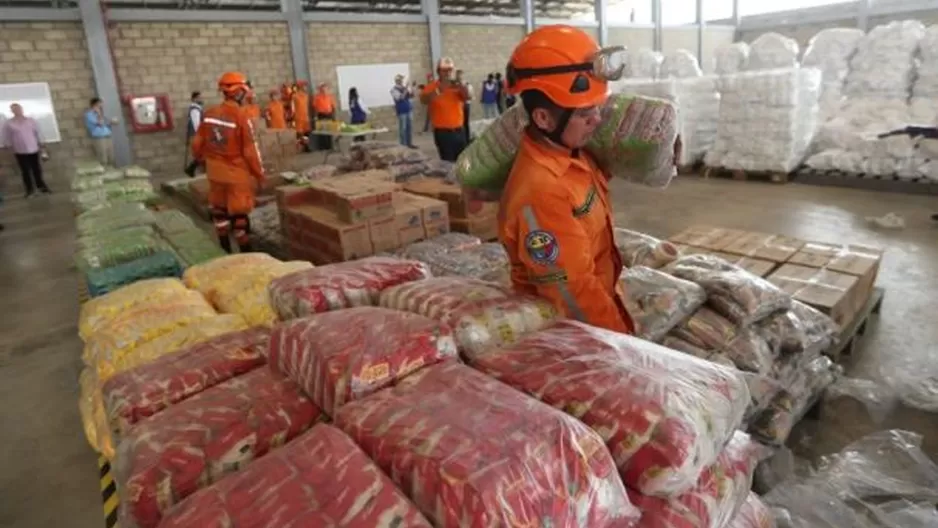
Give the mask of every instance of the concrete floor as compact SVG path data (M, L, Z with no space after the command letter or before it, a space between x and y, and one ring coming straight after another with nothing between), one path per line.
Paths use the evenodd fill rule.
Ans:
M0 452L0 526L43 528L100 528L103 522L98 489L96 457L85 443L77 409L81 345L77 337L77 279L71 263L74 236L73 219L65 192L32 200L12 199L0 205L0 220L7 228L0 236L0 313L0 413L4 447ZM938 309L938 227L931 225L927 216L938 209L938 198L886 194L830 188L682 178L665 191L643 189L616 182L613 186L617 224L664 237L695 222L779 233L815 240L869 244L888 248L879 283L888 290L880 321L870 331L853 372L878 378L881 366L911 354L921 355L938 347L938 328L933 321ZM899 232L870 229L863 217L894 211L906 216L907 228Z

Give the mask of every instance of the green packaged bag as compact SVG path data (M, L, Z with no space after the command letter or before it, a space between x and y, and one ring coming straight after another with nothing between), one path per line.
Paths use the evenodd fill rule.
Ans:
M112 267L139 259L167 249L165 242L158 238L150 227L132 227L111 232L95 237L84 237L79 240L79 247L75 258L77 267L82 271Z
M134 226L141 226L152 225L155 221L154 213L140 203L128 203L126 204L112 204L97 210L87 212L78 216L76 220L76 227L80 237L84 237Z
M191 218L183 212L176 209L169 209L160 211L155 214L156 226L157 230L165 236L173 233L177 233L195 229L197 229L197 227Z
M105 169L103 165L96 161L87 160L83 161L75 162L75 174L78 176L99 175L104 173Z
M110 292L123 286L143 279L163 277L179 277L182 273L182 267L177 259L171 251L161 251L148 256L109 268L95 269L90 270L85 274L89 293L93 298Z
M225 253L214 239L203 231L197 228L164 235L180 257L187 266L193 266L225 255Z

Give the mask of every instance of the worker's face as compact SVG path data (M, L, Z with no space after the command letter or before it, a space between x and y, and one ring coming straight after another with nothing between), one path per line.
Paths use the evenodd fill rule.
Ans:
M598 106L574 110L561 136L562 143L569 148L581 148L587 143L600 123L600 111ZM560 115L544 108L537 108L532 115L532 119L539 128L546 131L554 131L560 124Z
M20 104L15 104L15 103L10 106L10 109L14 117L23 117L23 109Z
M439 69L438 71L439 79L442 81L448 81L452 80L453 74L453 70L449 69Z

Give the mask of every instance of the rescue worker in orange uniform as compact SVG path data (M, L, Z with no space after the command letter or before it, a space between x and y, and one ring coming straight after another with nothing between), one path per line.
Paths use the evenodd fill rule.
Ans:
M323 120L334 121L336 117L336 101L330 92L328 83L322 82L317 87L317 92L313 99L313 108L315 112L317 120ZM325 151L333 149L333 138L327 135L318 135L318 148Z
M249 80L247 84L249 91L245 101L244 107L249 119L258 120L261 118L261 112L260 105L256 101L256 95L253 89L253 86Z
M292 100L293 122L297 137L303 144L305 150L309 151L309 135L312 130L312 125L310 117L310 106L309 95L307 92L308 82L301 80L296 82L296 89L293 94Z
M287 129L286 110L282 101L278 90L274 89L269 92L270 99L265 110L265 121L269 129Z
M454 162L467 144L464 126L464 112L465 104L470 98L467 86L452 77L455 67L454 61L446 56L439 60L437 67L438 78L425 86L420 97L421 102L427 105L430 122L433 128L434 142L441 160Z
M633 333L634 325L619 295L618 279L624 266L614 244L607 175L599 168L594 158L582 149L600 123L600 110L608 95L608 81L621 77L624 67L622 48L601 49L589 35L577 28L561 25L540 27L525 37L513 52L507 70L508 92L518 94L530 118L501 198L498 226L499 238L510 258L512 283L515 289L548 299L566 316L592 325L623 333Z
M194 158L204 163L209 184L209 200L212 218L221 245L227 252L231 253L231 243L229 235L233 234L241 252L251 251L249 213L254 209L256 192L264 183L265 179L260 155L255 140L254 127L243 106L250 91L245 76L236 72L227 72L219 78L218 86L224 97L223 103L206 110L192 146Z

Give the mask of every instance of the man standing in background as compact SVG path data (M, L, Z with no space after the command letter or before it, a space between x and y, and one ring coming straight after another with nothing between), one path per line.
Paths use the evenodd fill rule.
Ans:
M318 85L317 92L313 99L313 107L315 111L317 120L334 121L336 112L336 102L330 91L328 83L323 82ZM331 150L333 147L333 137L321 134L318 138L318 148L321 150Z
M107 166L114 164L114 149L113 145L111 125L118 122L117 118L108 119L104 116L101 98L95 97L90 100L89 108L85 113L85 124L92 141L92 145L97 159L102 165Z
M500 72L496 72L495 75L496 89L497 87L496 98L496 103L499 116L504 112L504 104L505 84L502 78L502 74Z
M399 74L395 76L395 83L391 90L391 94L395 105L395 110L398 121L399 143L403 145L414 148L412 140L412 99L414 95L415 81L409 85L405 85L405 79L403 75Z
M191 95L188 110L188 116L185 158L188 160L191 140L194 138L201 122L204 109L204 104L199 91L194 91ZM190 178L194 177L196 169L198 165L194 159L186 164L184 171Z
M298 139L302 141L306 152L310 152L309 135L312 129L310 117L310 106L309 95L307 91L308 85L306 81L300 80L296 84L296 88L293 94L291 104L293 113L294 127Z
M455 76L456 84L464 87L466 95L463 108L463 127L466 145L471 140L470 128L471 103L473 96L473 89L471 83L465 79L463 70L457 70Z
M268 129L278 130L287 128L286 109L283 102L280 97L280 92L273 88L269 93L269 101L265 110L264 115Z
M0 136L0 145L9 146L13 151L21 172L26 198L33 196L36 189L47 194L51 192L44 181L42 172L41 159L46 157L42 147L42 143L38 124L36 120L25 116L21 105L15 103L10 106L13 117L4 123Z
M459 155L466 146L466 139L464 127L464 104L468 97L466 88L453 78L454 64L452 58L444 57L439 60L437 68L438 80L428 84L421 93L420 99L427 107L433 129L434 141L441 160L455 162Z

